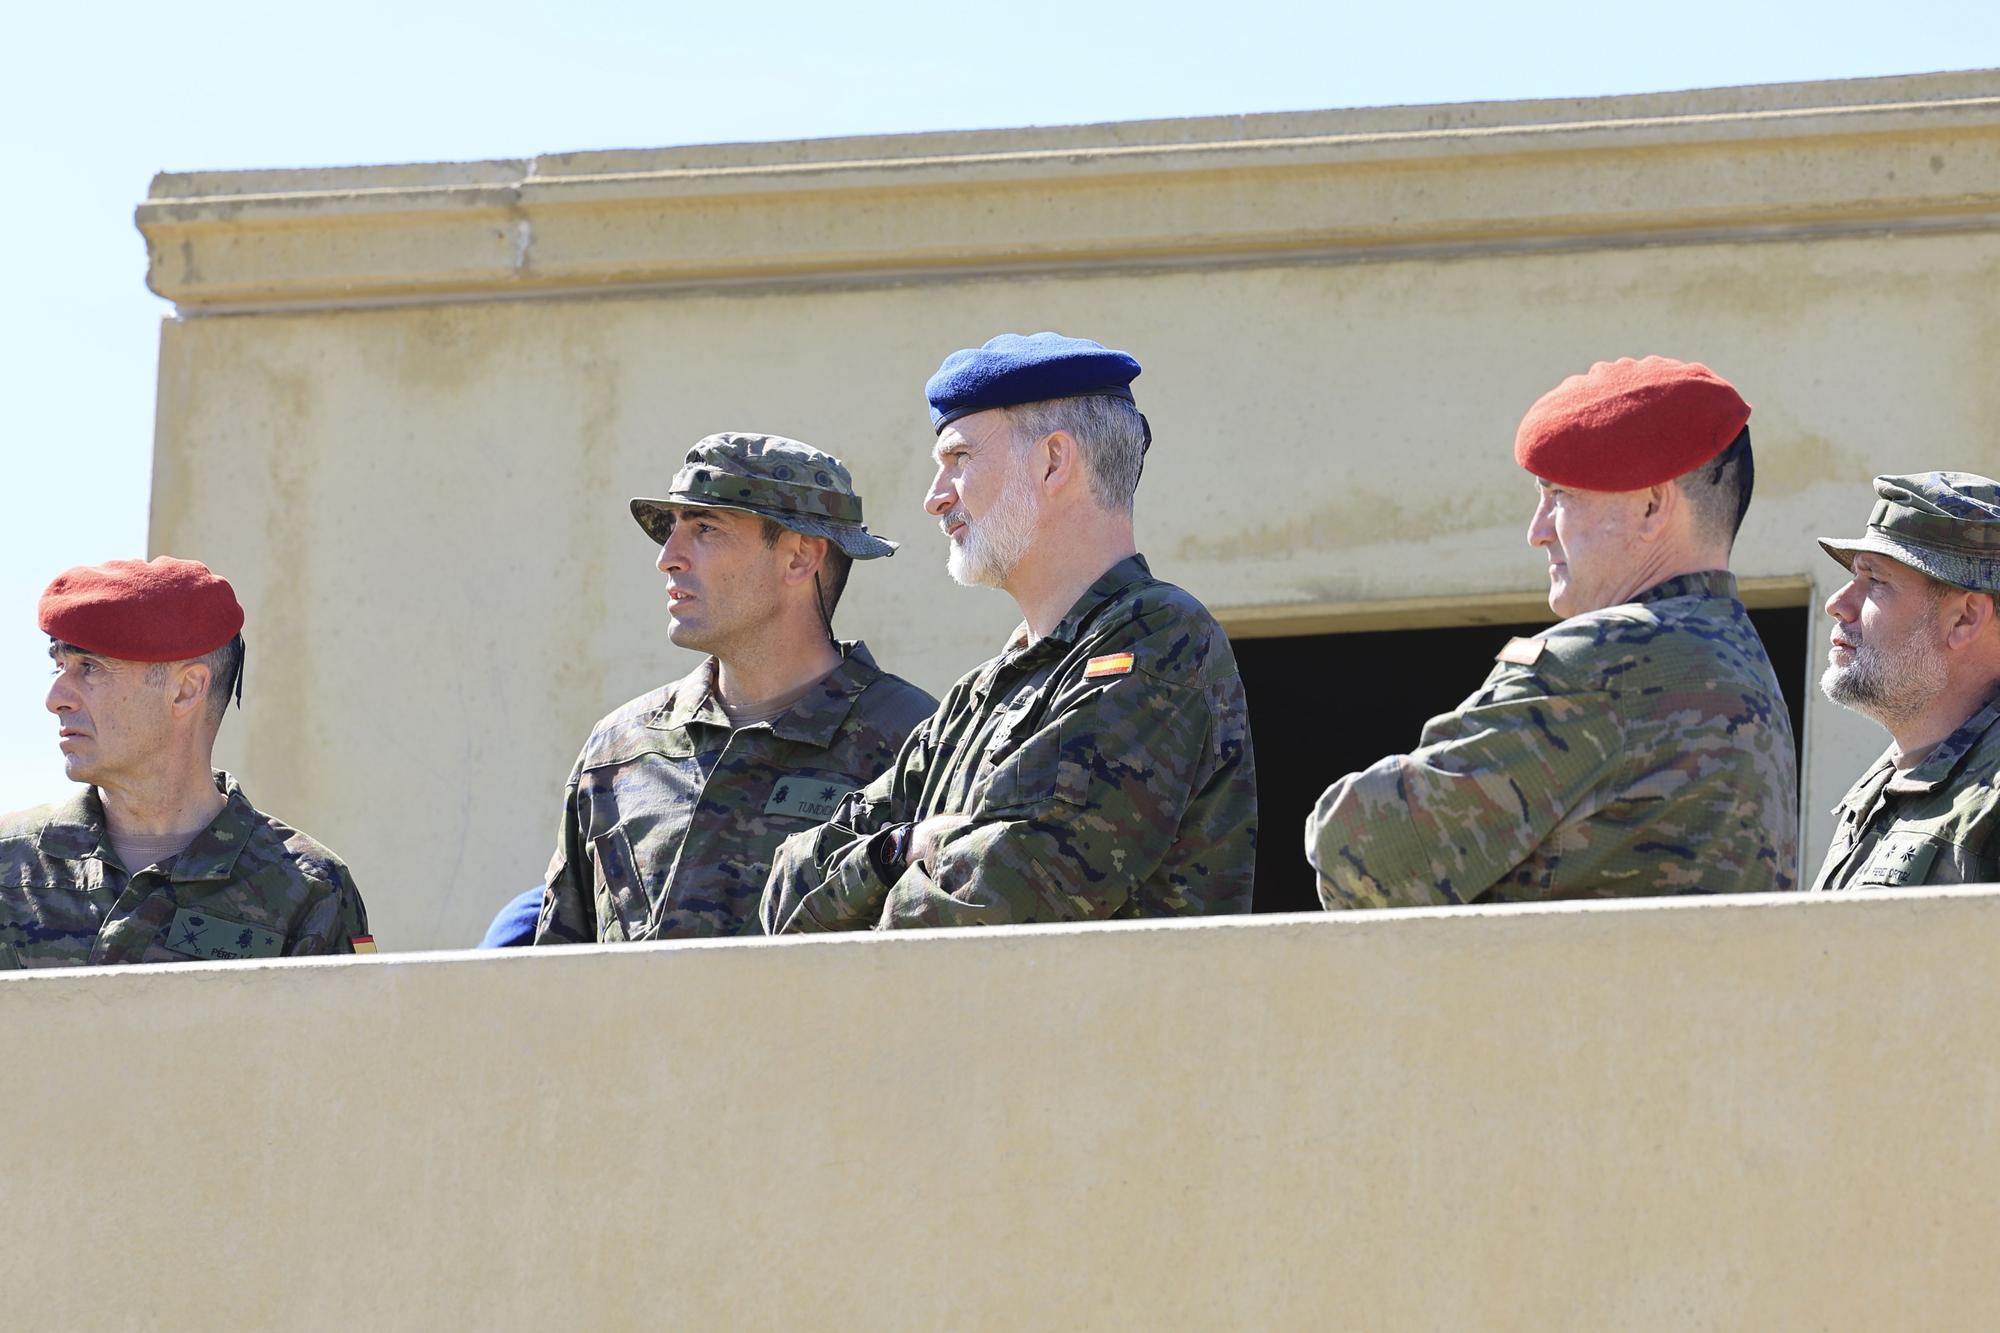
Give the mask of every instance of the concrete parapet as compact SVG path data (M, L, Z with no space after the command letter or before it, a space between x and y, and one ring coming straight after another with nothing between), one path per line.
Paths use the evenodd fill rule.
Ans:
M1094 927L26 974L0 979L12 1202L0 1225L13 1273L8 1318L19 1327L690 1327L1981 1328L2000 1318L1990 1241L2000 1223L2000 1037L2000 890L1958 890Z

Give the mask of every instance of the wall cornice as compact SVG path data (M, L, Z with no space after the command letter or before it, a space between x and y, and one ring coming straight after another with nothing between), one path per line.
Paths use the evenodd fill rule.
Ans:
M149 285L188 314L709 286L904 281L950 276L1302 261L1344 262L1431 255L2000 227L2000 70L1572 101L1375 109L1025 130L574 154L478 163L158 176L136 219L149 247Z

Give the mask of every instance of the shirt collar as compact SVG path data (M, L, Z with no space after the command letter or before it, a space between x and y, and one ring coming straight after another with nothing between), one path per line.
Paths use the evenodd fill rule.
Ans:
M177 881L225 879L232 873L238 856L253 834L259 818L234 778L222 770L212 771L217 788L225 797L225 805L215 819L174 859L171 878ZM80 860L92 857L115 864L115 856L111 853L101 797L93 785L58 804L38 836L37 845L43 853L58 859Z
M1113 565L1096 579L1061 620L1040 643L1073 644L1097 610L1133 583L1151 579L1149 566L1143 556L1135 553ZM1031 646L1031 629L1024 620L1011 634L1003 651L1004 658Z
M672 685L667 699L648 725L658 729L681 730L696 722L729 730L730 724L726 714L714 697L713 681L718 660L711 656L692 672Z
M1737 592L1737 582L1734 575L1726 570L1717 569L1693 572L1670 578L1634 596L1632 602L1642 604L1673 598L1701 596L1735 599Z
M1887 790L1900 795L1932 792L1952 778L1970 750L2000 719L2000 692L1996 692L1983 707L1939 744L1922 762L1906 773L1897 774L1888 781Z
M217 880L230 878L238 858L251 839L260 819L234 778L224 771L215 770L216 787L225 795L225 807L172 862L172 879L176 881Z
M786 710L765 724L779 737L824 748L831 745L862 692L883 674L862 641L842 641L840 663ZM714 696L715 658L711 657L699 668L673 685L668 699L650 725L664 729L683 729L694 723L730 729L732 724Z

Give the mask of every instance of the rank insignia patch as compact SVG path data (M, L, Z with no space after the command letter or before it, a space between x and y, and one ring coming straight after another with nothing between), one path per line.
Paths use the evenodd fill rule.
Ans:
M806 773L782 777L775 785L762 813L810 819L823 823L832 818L836 804L850 787L844 779L824 777Z
M1135 659L1132 653L1126 652L1100 656L1089 659L1083 674L1085 679L1091 679L1126 674L1133 668Z
M190 957L219 960L277 957L282 949L283 939L271 930L215 916L195 909L183 908L176 912L164 942L168 949Z

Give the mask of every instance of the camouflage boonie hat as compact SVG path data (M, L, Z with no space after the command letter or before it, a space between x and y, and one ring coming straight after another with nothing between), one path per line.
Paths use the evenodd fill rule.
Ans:
M1869 552L1887 556L1954 587L1991 593L2000 592L2000 483L1976 474L1943 471L1904 476L1877 476L1873 484L1879 498L1870 514L1866 536L1850 540L1821 538L1818 543L1836 560L1850 569L1856 553Z
M726 431L703 438L689 451L665 498L634 498L629 501L632 515L651 539L664 545L672 526L670 508L680 506L737 510L763 516L804 535L825 538L853 559L870 559L894 554L898 544L869 533L862 521L862 505L846 468L836 459L798 441L779 436Z

